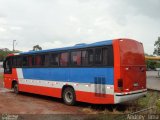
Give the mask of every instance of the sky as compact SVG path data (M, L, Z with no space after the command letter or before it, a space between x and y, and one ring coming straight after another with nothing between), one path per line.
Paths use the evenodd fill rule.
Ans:
M16 40L15 45L15 49L22 51L27 51L32 49L34 45L40 45L44 49L48 49L74 45L78 43L91 43L104 40L108 40L118 38L129 38L137 40L143 43L145 52L152 55L154 48L154 43L160 35L160 0L0 0L0 48L8 48L12 51L12 44L13 40Z

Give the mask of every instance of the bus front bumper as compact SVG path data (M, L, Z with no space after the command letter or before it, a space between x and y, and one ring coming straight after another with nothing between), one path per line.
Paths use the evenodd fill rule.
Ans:
M144 96L147 94L147 89L142 89L144 90L140 90L131 92L115 93L114 98L114 103L116 104L117 103L121 103L134 100Z

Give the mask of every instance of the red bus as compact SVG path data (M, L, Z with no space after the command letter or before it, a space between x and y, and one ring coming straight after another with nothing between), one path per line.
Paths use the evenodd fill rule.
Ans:
M109 40L97 42L89 44L78 44L74 46L47 50L25 52L17 54L10 54L4 62L4 87L9 89L13 89L15 93L26 92L43 95L55 97L63 99L66 104L70 105L74 105L76 101L91 103L96 104L115 104L123 102L128 101L134 100L141 97L145 95L147 91L146 86L146 69L144 52L142 43L135 40L129 39L112 39L114 40Z

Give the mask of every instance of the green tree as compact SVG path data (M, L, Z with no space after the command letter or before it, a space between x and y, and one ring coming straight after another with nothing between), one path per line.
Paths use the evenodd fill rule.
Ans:
M160 55L160 38L159 36L157 41L155 41L154 46L155 46L153 54L158 55Z
M17 50L16 51L12 51L7 48L2 48L4 49L0 49L0 61L3 61L6 57L8 54L17 53L21 52Z
M37 45L33 46L33 51L43 50L42 49L42 47L38 46L40 45Z

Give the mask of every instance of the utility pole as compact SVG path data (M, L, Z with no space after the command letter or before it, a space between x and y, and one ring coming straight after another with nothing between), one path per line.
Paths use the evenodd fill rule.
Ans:
M16 40L13 40L13 51L15 51L15 44Z

